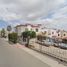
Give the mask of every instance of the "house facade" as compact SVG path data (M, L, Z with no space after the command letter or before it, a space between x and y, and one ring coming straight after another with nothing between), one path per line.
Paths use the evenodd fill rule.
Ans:
M39 24L35 25L31 24L23 24L21 25L17 25L15 28L15 32L18 33L18 36L21 36L21 33L27 30L30 31L35 31L37 35L38 33L40 29L39 29L41 25Z
M43 28L41 24L35 24L37 25L31 24L23 24L21 25L17 25L15 28L15 32L18 33L18 36L21 36L21 33L27 30L30 31L35 31L37 35L41 35L52 38L61 38L59 39L63 38L67 38L67 31L56 29L48 28L44 27Z
M62 32L62 39L67 39L67 31L62 30L61 34Z
M43 33L44 36L52 38L61 38L59 39L63 38L65 39L66 37L67 39L67 31L57 29L53 29L44 27L45 28L41 28L41 34L42 32L41 36Z

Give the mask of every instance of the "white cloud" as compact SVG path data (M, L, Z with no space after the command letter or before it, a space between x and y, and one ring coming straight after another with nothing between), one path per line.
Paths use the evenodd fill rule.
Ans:
M14 13L18 15L18 14L21 15L22 19L28 20L29 18L31 21L32 17L33 19L38 18L42 16L47 16L48 12L53 9L56 8L58 8L56 7L65 1L63 0L59 1L61 0L0 0L0 3L3 5L0 5L1 6L0 9L5 8L8 14L7 15L9 14L10 15L13 13L14 15ZM11 14L8 13L10 12ZM3 12L4 14L4 11ZM6 13L5 12L5 14L6 14ZM8 17L9 19L9 16ZM12 17L12 19L13 19L13 18Z
M66 21L66 19L63 18L67 17L65 14L67 13L67 6L62 8L61 10L60 7L65 5L66 3L67 5L67 1L65 0L0 0L0 19L7 21L8 21L9 24L9 21L11 25L13 23L17 24L21 23L25 21L27 22L38 23L42 23L47 25L48 26L53 26L51 24L59 25L58 24L58 22L62 22L60 23L64 22L64 19L66 24L67 19ZM47 14L51 14L49 13L53 12L52 18L42 19L42 17L45 17L49 15ZM13 21L12 23L12 20L22 20L20 23L19 21L17 22Z

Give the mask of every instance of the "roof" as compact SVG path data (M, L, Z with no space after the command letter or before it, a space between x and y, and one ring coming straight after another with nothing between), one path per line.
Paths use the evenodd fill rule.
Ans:
M25 25L17 25L16 27L27 26Z
M20 24L22 25L17 25L15 28L23 26L25 26L25 27L29 25L32 27L40 27L42 25L38 24L35 25L31 24Z

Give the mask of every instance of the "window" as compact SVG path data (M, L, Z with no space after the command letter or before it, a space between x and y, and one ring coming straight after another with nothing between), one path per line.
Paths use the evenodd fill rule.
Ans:
M57 35L60 36L60 34Z
M36 29L36 32L38 32L38 29Z
M54 32L51 33L54 34Z
M66 36L66 34L63 35Z
M48 33L46 32L48 31L44 31L44 34Z

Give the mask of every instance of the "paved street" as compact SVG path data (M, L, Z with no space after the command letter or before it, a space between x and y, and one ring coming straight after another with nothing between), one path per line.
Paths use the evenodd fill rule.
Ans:
M12 46L2 39L0 37L0 67L49 67L49 66L38 59L31 55L26 52L25 51L18 48Z

